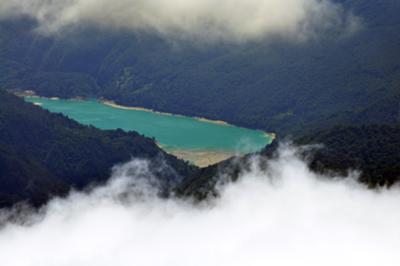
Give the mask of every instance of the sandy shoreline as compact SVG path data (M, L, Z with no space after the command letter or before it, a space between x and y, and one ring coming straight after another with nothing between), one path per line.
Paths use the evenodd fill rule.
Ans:
M201 117L193 117L170 113L157 111L149 108L141 107L134 107L121 105L114 102L115 101L99 98L101 99L97 99L100 103L110 107L119 109L128 110L132 110L148 112L164 115L173 116L179 117L192 118L198 121L220 125L229 126L235 126L223 120L214 120ZM43 98L53 100L60 100L60 98L58 97L43 97L35 94L33 95L26 95L28 96L19 95L17 96L24 97L39 98ZM273 141L276 137L276 133L267 132L260 130L261 131L267 136L265 137L271 138ZM84 98L80 97L76 97L74 98L69 99L71 100L81 100Z
M158 143L156 144L165 151L175 156L180 159L188 161L197 166L203 168L220 162L228 159L237 155L237 153L224 151L200 150L193 150L171 149L167 149ZM270 133L264 132L266 138L271 140L267 145L271 144L276 138L276 133Z
M264 133L267 137L271 139L271 143L275 140L277 136L276 137L276 133L268 132L264 132Z
M156 141L156 145L161 149L169 154L173 155L182 160L187 161L198 167L203 168L220 162L235 156L235 153L231 152L222 151L202 150L187 150L175 148L167 148L163 145Z
M156 111L152 109L141 107L134 107L126 106L118 104L113 101L104 99L99 99L99 102L105 105L115 108L127 110L136 110L141 111L150 112L163 115L177 116L178 117L192 118L198 121L220 125L229 126L235 126L223 120L214 120L201 117L193 117L176 114L165 112ZM265 134L267 138L272 139L272 141L276 138L276 134L271 132L267 132L260 130L258 131L262 131ZM236 126L234 127L238 127L240 126Z
M180 159L188 161L199 167L206 167L220 162L235 156L235 154L234 153L219 151L196 151L172 149L171 150L167 149L166 148L166 152L171 154L175 156Z
M197 117L195 117L193 118L201 122L211 123L215 124L228 126L232 126L232 125L224 121L220 120L212 120L205 118Z
M115 101L100 99L99 102L103 104L114 108L126 110L132 110L148 112L160 114L164 115L168 115L181 116L179 115L175 115L171 113L163 112L156 111L152 109L141 107L133 107L120 105L114 102Z
M98 101L103 104L114 108L128 110L133 110L149 112L165 115L175 116L179 117L192 118L198 121L203 122L221 125L229 126L235 126L231 124L225 121L221 120L214 120L201 117L193 117L187 116L165 112L156 111L152 109L141 107L134 107L126 106L118 104L113 101L104 99L99 99ZM276 138L276 134L271 132L267 132L260 130L258 130L263 132L266 136L267 137L273 140ZM241 126L236 126L234 127L239 127Z
M127 110L133 110L149 112L155 113L163 115L167 115L181 117L189 117L182 115L165 112L156 111L152 109L141 107L131 107L117 104L114 101L101 99L99 102L105 105L115 108ZM199 117L191 117L197 120L203 122L211 123L220 125L233 126L228 123L224 121L220 120L213 120L205 118Z
M188 161L199 167L206 167L220 162L230 158L236 155L234 152L221 151L205 150L194 150L172 149L165 148L161 144L157 142L158 146L165 151L175 156L180 159ZM140 107L133 107L120 105L110 100L102 99L97 99L98 102L113 108L128 110L132 110L148 112L164 115L182 117L186 117L186 116L163 112L156 111L148 108ZM204 118L198 117L192 117L195 119L202 122L215 124L227 126L234 126L222 120L212 120ZM276 138L276 134L268 132L262 131L265 137L271 140L271 142ZM43 97L36 95L23 96L25 97L38 98L44 98L52 100L59 100L59 97ZM70 100L81 100L81 98L73 98ZM40 103L34 102L35 105L41 105Z

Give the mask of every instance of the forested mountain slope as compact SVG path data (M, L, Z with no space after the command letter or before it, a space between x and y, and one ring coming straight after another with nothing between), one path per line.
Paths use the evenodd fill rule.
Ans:
M18 201L25 200L33 204L38 205L46 201L50 195L62 195L72 188L81 189L92 183L103 182L110 178L111 167L119 163L127 162L132 158L148 159L154 175L160 179L162 185L166 188L180 181L197 169L192 167L159 149L154 141L135 132L127 133L121 130L102 131L93 127L84 126L59 114L52 114L0 89L0 206L8 206Z
M299 144L322 144L323 146L315 151L312 155L310 161L310 166L313 170L326 173L330 171L344 174L349 170L358 170L361 172L360 181L367 184L372 187L387 185L391 185L400 180L400 124L396 125L379 125L357 126L338 126L331 129L325 130L300 138L297 142Z
M311 170L318 173L324 174L325 178L341 176L348 176L350 170L360 172L359 181L373 188L394 185L400 181L400 125L369 125L367 126L338 126L309 134L295 140L293 145L297 148L297 155L306 161ZM177 188L178 194L186 196L190 195L200 199L217 195L216 184L222 181L235 181L243 174L250 171L255 157L261 170L268 170L268 161L277 157L281 140L276 140L259 153L237 158L233 158L221 163L202 169L181 183Z
M0 21L0 84L9 89L33 89L42 95L69 97L75 96L106 97L122 104L143 106L163 111L220 119L244 126L259 128L281 134L298 134L305 130L321 128L339 123L343 124L388 123L399 121L400 71L400 2L396 0L345 0L340 2L362 21L359 30L348 36L332 33L301 43L293 43L280 39L239 44L222 43L214 44L198 44L191 42L173 42L149 33L114 32L88 28L73 32L66 32L63 36L43 37L32 32L36 22L27 19ZM391 112L381 112L388 107Z

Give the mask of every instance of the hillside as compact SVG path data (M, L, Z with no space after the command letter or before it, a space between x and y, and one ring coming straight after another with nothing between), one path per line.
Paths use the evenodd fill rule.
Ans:
M100 183L106 181L110 174L111 167L119 163L127 162L132 158L150 159L150 167L166 189L183 179L197 169L167 154L159 149L153 140L142 136L135 132L125 132L121 130L102 131L93 127L84 126L60 114L53 114L12 95L0 89L0 208L25 199L36 206L44 202L52 195L62 195L72 188L81 189L93 183ZM169 167L160 168L164 160Z
M313 149L298 149L298 156L306 161L312 171L323 174L327 179L331 176L347 176L349 172L355 170L360 173L359 181L367 185L371 188L384 187L389 187L400 181L400 125L369 125L367 126L338 126L309 134L295 140L294 145L301 147L305 145L312 145ZM254 154L238 158L233 158L221 163L202 169L196 174L187 179L177 187L178 194L188 196L194 196L199 200L219 194L215 188L217 183L227 181L234 181L250 170ZM261 169L268 170L268 160L276 158L280 140L276 140L272 144L256 155Z
M397 127L400 117L400 2L396 0L336 0L360 19L360 28L346 37L333 31L304 42L292 42L279 38L271 39L267 42L254 41L237 44L226 42L207 44L184 41L175 42L150 32L135 32L122 29L115 31L85 26L73 31L68 31L59 36L43 36L34 32L37 22L31 18L22 16L0 20L0 86L15 90L31 89L44 96L75 97L103 97L125 105L141 106L161 111L222 120L238 125L275 132L281 137L288 135L302 144L323 143L325 148L316 152L310 165L316 171L333 170L343 172L352 167L364 171L361 180L373 186L380 184L391 184L398 179L398 167L388 154L397 156ZM207 183L221 168L229 171L229 176L237 176L243 165L233 167L229 161L194 172L183 163L159 150L153 141L132 132L112 131L103 132L91 127L84 127L60 115L54 115L1 92L0 170L9 176L19 177L3 183L8 191L17 191L18 199L39 195L36 201L41 202L49 193L62 194L70 185L83 187L93 180L105 180L113 164L128 160L132 155L156 159L160 153L178 170L178 175L187 177L178 190L184 194L200 184ZM31 172L41 177L26 187ZM3 193L7 203L17 200ZM27 188L26 192L20 192L19 187ZM80 149L75 147L92 147Z
M44 37L31 32L36 23L30 19L6 20L0 22L0 68L3 73L0 82L4 87L18 89L33 89L42 95L68 97L78 96L105 97L126 105L137 105L168 112L226 120L234 124L276 132L280 134L303 134L304 130L329 127L335 124L391 123L399 121L400 87L400 2L395 0L346 0L340 2L360 19L362 25L358 31L346 38L332 32L304 43L292 43L278 39L267 42L251 42L239 45L224 43L204 45L187 42L172 43L150 33L114 32L90 28L86 28L57 37ZM390 113L381 111L390 108Z
M361 172L360 181L367 184L372 187L388 185L389 186L400 181L400 125L371 125L367 126L338 126L327 130L323 130L308 136L298 139L297 143L302 144L323 144L323 147L314 151L310 160L309 165L314 171L326 173L330 171L337 172L345 174L349 170L358 170Z

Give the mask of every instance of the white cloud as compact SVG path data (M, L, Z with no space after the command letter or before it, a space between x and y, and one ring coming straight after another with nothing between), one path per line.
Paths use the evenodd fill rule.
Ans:
M114 179L111 183L88 194L75 193L66 200L54 200L49 204L45 213L31 218L35 223L29 226L9 225L0 230L0 262L6 266L55 265L62 266L145 265L195 265L241 265L308 265L399 265L400 229L400 212L398 206L400 199L400 190L396 188L379 192L369 190L350 179L331 180L311 173L304 162L295 157L292 149L284 148L279 159L270 163L268 172L263 172L255 168L243 176L238 183L228 185L221 188L221 198L209 204L198 206L177 199L163 200L150 193L138 196L139 183L131 181L136 176L145 177L146 163L136 161L115 172ZM150 191L145 185L144 191Z
M8 17L18 15L27 15L36 19L39 23L38 31L48 34L57 33L67 28L89 25L107 28L112 28L154 32L170 38L196 39L212 41L219 40L226 40L240 42L267 38L273 36L282 36L297 40L303 40L315 35L321 29L338 29L345 32L353 30L357 24L357 20L339 4L335 4L328 0L112 0L2 0L0 4L0 17Z

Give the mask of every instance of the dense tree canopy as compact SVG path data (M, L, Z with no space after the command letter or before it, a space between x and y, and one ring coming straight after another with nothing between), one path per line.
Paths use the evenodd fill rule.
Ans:
M400 125L370 125L368 126L338 126L328 130L323 130L311 135L303 137L298 140L298 144L322 144L323 146L313 152L310 162L310 166L313 170L326 173L330 171L337 172L345 174L349 170L358 170L361 172L360 181L366 183L372 187L387 185L389 186L396 182L400 181Z
M347 176L350 171L360 171L359 181L366 184L371 188L383 186L390 186L400 181L400 125L368 125L366 126L338 126L308 134L295 140L293 145L306 148L298 148L298 155L305 160L313 171L324 174L325 177L334 176ZM177 189L181 195L194 195L198 200L209 196L216 195L215 185L222 180L234 181L243 173L250 170L253 154L238 158L233 158L219 164L203 169L180 184ZM261 170L267 170L269 160L277 156L277 151L280 141L276 140L257 155Z
M183 179L196 169L168 154L159 149L153 140L145 137L135 132L125 132L121 130L102 131L96 128L81 125L60 114L53 114L5 92L0 89L0 207L21 200L28 200L34 204L40 204L52 194L61 195L73 187L80 189L91 183L105 181L110 175L111 167L119 163L126 162L133 158L149 159L157 167L153 167L156 175L162 180L164 185L168 186ZM161 170L159 166L164 161L171 166Z
M322 143L324 148L314 151L310 164L312 169L323 172L336 171L343 173L350 169L362 170L361 180L371 186L391 184L399 180L400 138L399 134L400 112L400 2L396 0L339 0L360 19L362 28L347 37L332 33L304 43L293 43L280 39L271 40L267 43L255 41L238 45L224 43L201 45L191 42L172 43L165 39L148 33L137 33L86 28L57 37L41 36L32 31L36 22L24 17L0 21L0 85L8 89L19 90L34 89L39 95L66 97L105 97L125 105L143 106L161 111L226 120L234 124L276 132L279 136L290 135L300 144ZM102 181L108 177L110 167L116 163L127 161L133 156L149 158L154 162L162 156L174 169L159 174L165 180L182 180L176 190L181 195L197 195L200 199L213 192L216 174L223 170L234 180L246 166L246 158L231 160L198 171L160 150L153 141L134 132L112 131L101 131L95 128L83 126L61 115L51 114L0 90L0 207L26 198L36 204L43 202L51 194L63 194L72 186L81 188L93 181ZM261 154L266 158L273 155L274 145Z
M103 96L127 105L137 105L168 112L220 119L236 124L273 131L281 134L302 134L305 129L323 128L336 124L392 123L399 120L400 86L400 2L395 0L347 0L339 2L361 19L361 26L357 32L345 37L331 32L304 43L293 43L280 39L248 43L237 45L222 43L211 45L203 45L187 42L172 43L160 37L145 33L102 31L91 27L56 37L43 37L32 32L35 22L25 19L0 21L0 84L10 89L35 89L40 95L68 97L80 96L97 97ZM387 108L391 112L381 112Z

